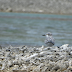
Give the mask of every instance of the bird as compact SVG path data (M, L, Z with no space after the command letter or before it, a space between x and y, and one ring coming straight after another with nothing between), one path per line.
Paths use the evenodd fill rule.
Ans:
M45 34L41 36L46 36L45 43L47 46L52 47L55 43L55 41L53 37L51 32L48 32Z

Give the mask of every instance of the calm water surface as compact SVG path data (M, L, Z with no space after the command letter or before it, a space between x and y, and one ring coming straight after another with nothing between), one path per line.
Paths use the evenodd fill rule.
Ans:
M55 46L59 46L63 44L70 44L72 47L72 16L70 15L61 15L45 14L40 14L24 13L4 13L0 12L0 45L6 46L4 45L11 45L9 44L14 45L23 45L38 46L45 45L44 42L45 37L42 36L42 34L44 34L48 32L52 32L53 36L55 39Z

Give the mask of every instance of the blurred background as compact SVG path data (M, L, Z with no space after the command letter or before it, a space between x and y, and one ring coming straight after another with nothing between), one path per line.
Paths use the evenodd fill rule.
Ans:
M48 32L51 32L52 33L55 40L55 46L59 46L65 44L67 44L72 45L72 5L71 7L72 3L72 0L65 0L67 1L59 0L39 0L41 1L33 0L0 0L0 45L4 46L11 45L15 46L20 45L36 46L40 46L45 45L44 43L45 37L41 36L44 34Z

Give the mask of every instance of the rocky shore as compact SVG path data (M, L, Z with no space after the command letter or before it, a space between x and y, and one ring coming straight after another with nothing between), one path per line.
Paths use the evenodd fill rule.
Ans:
M5 12L31 12L35 13L33 12L38 13L51 13L55 14L53 13L58 14L72 14L72 0L0 0L0 11Z
M72 47L69 46L69 44L65 44L59 47L53 46L55 47L44 47L43 45L40 47L30 47L23 45L25 46L14 47L10 45L11 46L5 47L0 46L0 72L72 72Z

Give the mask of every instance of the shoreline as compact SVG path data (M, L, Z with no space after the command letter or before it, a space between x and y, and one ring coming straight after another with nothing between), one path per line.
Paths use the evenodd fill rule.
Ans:
M29 11L31 12L27 11L23 12L25 11L11 11L13 12L7 11L0 11L0 12L11 13L31 13L35 14L33 13L42 14L50 14L61 15L72 15L72 13L54 13L42 12L37 12Z
M0 46L0 72L61 72L59 71L64 72L72 72L72 47L69 46L69 44L65 44L59 47L55 46L51 47L44 47L44 45L40 46L42 47L34 47L36 46L31 47L33 46L29 47L24 45L16 47L14 47L10 45L6 47L4 47Z

